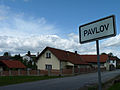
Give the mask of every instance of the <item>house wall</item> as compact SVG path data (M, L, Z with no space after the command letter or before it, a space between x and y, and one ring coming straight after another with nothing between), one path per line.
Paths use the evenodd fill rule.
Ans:
M67 62L63 61L61 61L61 69L65 69L66 67Z
M25 60L25 59L29 61L30 60L32 59L30 57L25 55L24 57L23 55L23 60Z
M73 66L75 65L69 62L67 62L66 65Z
M116 60L108 60L106 63L106 70L110 70L110 66L111 64L114 65L115 69L117 65L117 64Z
M113 64L116 68L116 60L110 60L110 64Z
M37 64L37 69L44 70L46 69L46 63L48 65L52 65L52 69L60 70L60 62L57 57L48 50L46 52L42 54L40 58L38 60L36 64ZM46 53L51 53L51 58L46 58Z
M90 65L77 65L79 69L80 68L91 68Z
M66 69L66 66L73 66L75 65L70 62L61 61L61 67L62 69Z

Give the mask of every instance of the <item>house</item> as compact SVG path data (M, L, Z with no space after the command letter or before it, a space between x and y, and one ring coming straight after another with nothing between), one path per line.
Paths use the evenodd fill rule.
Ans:
M79 54L76 53L78 52L73 53L73 52L66 51L54 48L48 47L47 47L38 55L36 65L37 65L37 69L44 70L50 69L55 70L67 69L82 68L80 67L85 68L89 68L90 66L88 63L82 60Z
M24 56L22 58L23 60L27 60L27 62L31 62L32 65L35 65L36 55L31 55L30 51L28 51L28 53ZM28 66L28 63L27 64ZM29 67L29 69L30 69L30 68Z
M36 55L31 55L25 54L27 55L23 56L23 60L24 60L31 61L29 60L33 61L34 59L35 57L36 59Z
M117 64L118 58L113 56L108 56L109 58L106 63L106 69L108 70L112 70L117 68Z
M100 55L100 67L102 68L106 68L106 70L110 70L114 68L115 69L117 65L117 57L110 56L106 54L104 55ZM80 55L81 59L90 64L92 65L90 66L97 68L97 55Z
M24 64L17 60L0 60L0 71L6 70L9 69L25 69L26 67Z
M77 51L73 52L75 53L71 52L62 50L54 48L48 47L47 47L38 55L36 65L37 63L37 69L44 70L50 69L55 70L67 69L82 68L97 68L97 55L81 55L77 54ZM117 58L112 56L110 56L106 54L104 55L100 55L100 62L101 66L99 67L104 68L108 69L106 70L111 70L116 68L117 64Z

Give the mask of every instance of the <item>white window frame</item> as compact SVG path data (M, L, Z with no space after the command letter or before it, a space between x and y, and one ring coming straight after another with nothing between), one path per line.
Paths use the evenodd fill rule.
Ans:
M51 53L50 52L46 52L46 58L51 58Z

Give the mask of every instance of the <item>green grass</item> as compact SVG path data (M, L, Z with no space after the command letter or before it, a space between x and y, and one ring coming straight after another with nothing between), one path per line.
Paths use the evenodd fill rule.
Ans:
M115 83L117 84L112 85L108 90L120 90L120 83Z
M0 76L0 86L3 86L12 84L16 84L20 83L29 82L35 81L48 79L57 78L62 78L59 76Z

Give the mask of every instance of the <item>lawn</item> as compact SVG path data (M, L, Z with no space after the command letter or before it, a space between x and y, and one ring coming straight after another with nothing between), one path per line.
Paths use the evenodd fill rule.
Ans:
M57 78L62 78L59 76L0 76L0 86L3 86L12 84L16 84L20 83L29 82L35 81L48 79Z
M115 83L117 84L112 85L108 90L120 90L120 83Z

